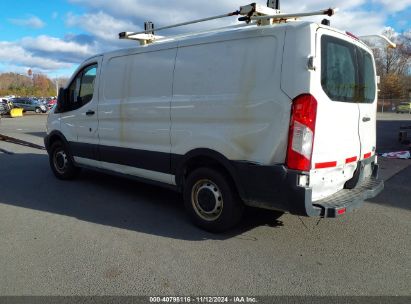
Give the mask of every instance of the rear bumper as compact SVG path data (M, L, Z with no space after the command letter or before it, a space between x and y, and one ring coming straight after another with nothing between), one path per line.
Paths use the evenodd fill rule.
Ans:
M383 190L384 186L383 181L373 176L371 176L360 183L355 188L351 189L344 189L327 198L314 202L313 205L317 207L321 208L321 217L337 217L341 211L341 213L350 212L361 207L362 203L367 199L372 198L376 196Z
M242 185L243 189L241 195L246 205L260 208L290 212L292 214L303 216L308 216L335 217L343 213L349 212L360 207L364 200L377 196L384 189L384 184L382 180L378 179L378 165L374 163L374 157L367 160L360 162L358 166L359 171L355 179L355 186L353 186L351 181L350 189L343 189L332 195L323 199L312 202L312 188L299 186L299 180L300 176L308 173L290 170L282 165L264 166L242 162L235 162L235 166L239 179L238 184ZM366 178L362 176L363 165L371 163L372 169L372 175Z

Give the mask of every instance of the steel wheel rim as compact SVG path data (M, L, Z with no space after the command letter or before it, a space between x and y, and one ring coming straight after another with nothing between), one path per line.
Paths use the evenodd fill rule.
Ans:
M67 168L68 164L68 160L67 155L64 150L58 150L54 153L53 162L54 166L57 172L61 174L64 174Z
M213 182L207 179L203 179L196 182L192 188L191 195L191 199L193 208L197 215L204 220L209 221L214 221L218 219L221 215L223 210L223 198L222 193L218 186ZM204 202L204 196L211 200L214 200L213 204L208 204L211 202ZM206 204L208 208L205 208Z

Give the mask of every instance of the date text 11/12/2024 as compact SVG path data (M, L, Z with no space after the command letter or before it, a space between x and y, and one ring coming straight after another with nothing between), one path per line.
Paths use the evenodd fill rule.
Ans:
M207 296L189 297L191 296L185 297L163 296L159 296L157 297L149 297L150 303L256 303L258 302L255 297L241 296L225 297Z

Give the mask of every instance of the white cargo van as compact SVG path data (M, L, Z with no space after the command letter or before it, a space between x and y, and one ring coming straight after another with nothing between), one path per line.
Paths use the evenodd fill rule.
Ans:
M83 62L74 74L65 89L60 92L57 107L49 114L45 142L53 172L60 179L72 179L81 167L92 168L160 184L182 192L187 210L196 224L209 231L224 231L240 221L245 205L287 212L301 216L335 217L359 207L364 200L378 194L383 188L383 182L377 178L378 169L376 153L376 109L377 91L374 58L370 48L353 36L325 25L300 21L288 21L265 25L249 24L159 40L149 44L95 56Z

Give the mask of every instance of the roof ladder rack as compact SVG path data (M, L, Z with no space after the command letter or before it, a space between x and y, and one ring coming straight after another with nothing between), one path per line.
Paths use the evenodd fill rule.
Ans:
M203 22L239 15L243 16L237 19L240 21L244 21L247 23L254 21L258 25L269 25L275 23L285 22L289 19L293 19L301 17L320 15L325 15L332 16L337 10L331 8L324 10L302 13L298 13L284 14L279 11L279 0L267 0L267 6L254 3L245 6L241 6L239 10L224 14L200 19L175 24L154 29L154 24L151 22L145 22L145 27L144 31L134 32L123 32L119 33L119 39L127 39L139 41L142 46L153 42L156 40L164 37L155 35L153 31L159 31L183 26Z
M377 34L374 34L370 35L366 35L357 37L361 40L366 40L372 38L376 38L386 42L388 47L391 48L395 48L397 47L396 43L395 43L389 39L389 38L383 35Z

